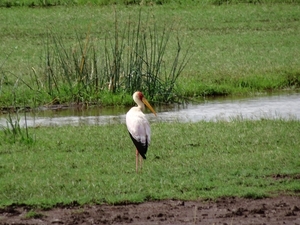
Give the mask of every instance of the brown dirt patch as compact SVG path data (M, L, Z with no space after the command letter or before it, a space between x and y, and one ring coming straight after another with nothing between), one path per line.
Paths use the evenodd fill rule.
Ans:
M34 209L24 206L11 206L4 209L0 209L0 224L70 224L83 224L87 225L92 224L142 224L146 225L153 224L159 224L163 225L170 224L174 225L179 224L199 224L203 225L208 224L220 224L224 225L239 224L262 224L274 225L281 224L289 224L300 225L300 196L279 196L279 197L254 200L252 199L230 198L222 198L215 201L186 201L168 200L153 202L149 202L138 204L110 205L105 204L101 205L94 205L58 207L48 210L40 210ZM26 216L30 210L35 211L35 218L26 219Z

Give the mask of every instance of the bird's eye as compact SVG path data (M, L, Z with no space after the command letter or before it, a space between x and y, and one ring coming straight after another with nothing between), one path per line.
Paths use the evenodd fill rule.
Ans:
M138 92L138 96L140 100L142 100L144 96L143 95L141 92Z

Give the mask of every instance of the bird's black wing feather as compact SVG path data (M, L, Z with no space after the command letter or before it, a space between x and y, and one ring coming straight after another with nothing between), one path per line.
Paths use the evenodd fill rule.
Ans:
M139 153L143 158L144 159L146 159L146 155L148 147L148 143L146 138L146 143L144 144L134 139L132 135L131 135L129 131L129 134L131 138Z

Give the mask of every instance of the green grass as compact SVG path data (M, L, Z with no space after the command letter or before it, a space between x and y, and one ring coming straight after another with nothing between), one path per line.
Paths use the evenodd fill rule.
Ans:
M52 102L53 98L43 91L37 91L36 76L43 85L45 77L45 56L47 36L49 32L60 37L65 46L77 46L79 36L84 41L90 30L90 41L97 48L103 46L104 38L114 30L114 9L118 12L119 29L122 30L123 22L127 22L130 16L132 22L138 20L138 12L142 8L142 21L151 23L147 19L147 15L153 15L156 21L159 21L158 28L163 29L164 25L173 25L174 37L170 39L170 44L165 53L168 60L173 55L172 51L177 45L175 36L178 34L182 43L182 50L190 48L189 53L192 57L178 79L174 91L178 97L183 96L187 97L210 95L229 95L246 94L271 90L294 89L299 88L300 84L300 48L300 22L299 17L300 5L295 2L291 4L225 4L221 5L205 4L181 4L177 3L151 6L101 6L97 5L61 6L41 8L16 7L10 8L0 8L0 20L7 22L0 24L1 33L0 54L0 106L16 105L38 105ZM98 95L92 96L84 96L84 100L89 103L126 104L121 100L108 103L102 99L107 98L107 92L102 92ZM62 92L62 96L58 96L59 102L67 102L69 98L69 92ZM26 84L30 84L32 91ZM101 54L100 49L97 53Z
M214 5L219 5L226 4L224 5L233 4L243 3L258 4L262 4L266 3L270 4L277 3L287 3L291 4L295 3L299 3L299 0L202 0L196 2L192 0L156 0L152 1L148 0L87 0L31 0L0 0L0 7L8 7L8 8L16 6L39 7L45 7L61 5L83 5L87 4L94 5L110 5L114 4L129 5L148 4L150 5L157 4L159 5L177 3L175 4L191 4Z
M179 123L158 123L152 124L152 142L141 174L135 174L135 152L125 125L44 127L34 128L29 128L30 135L34 136L34 143L29 144L19 143L11 144L4 141L0 142L0 206L5 206L13 204L25 204L43 207L50 207L58 203L66 204L76 201L81 204L88 203L100 203L141 202L146 200L173 199L213 199L226 196L237 196L251 198L260 198L281 193L298 195L300 190L299 177L300 166L299 159L300 141L299 137L300 121L269 120L251 121L234 120L230 122L204 122L183 124ZM280 179L274 179L273 175L285 175ZM1 141L4 134L0 133Z
M35 218L36 219L41 218L45 215L36 212L32 210L31 210L27 213L26 213L25 217L26 219Z
M41 7L58 6L71 5L69 6L84 5L88 4L91 5L95 5L99 6L106 5L118 4L125 5L137 4L141 2L140 1L132 0L112 0L114 1L108 0L88 0L90 1L84 0L62 0L64 1L58 0L24 0L20 1L16 0L1 0L0 3L0 7L6 7L8 8L13 7L24 6L33 8L36 7ZM170 2L169 0L158 0L157 2L165 3Z

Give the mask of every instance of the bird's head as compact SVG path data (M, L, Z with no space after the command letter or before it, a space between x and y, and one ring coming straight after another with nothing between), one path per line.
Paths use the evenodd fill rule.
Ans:
M134 93L133 96L133 98L136 102L136 99L140 100L143 104L147 106L154 115L156 116L156 112L155 111L147 100L144 96L142 92L138 91Z

